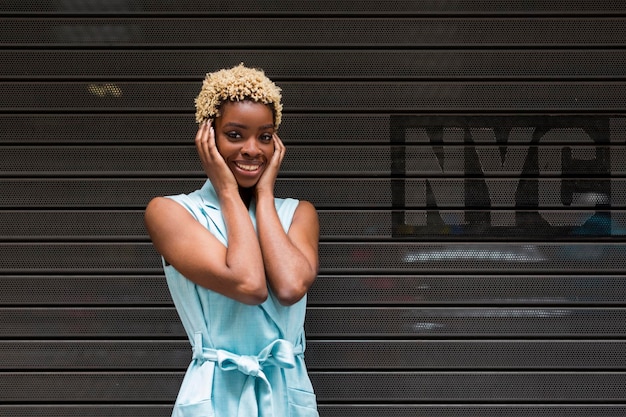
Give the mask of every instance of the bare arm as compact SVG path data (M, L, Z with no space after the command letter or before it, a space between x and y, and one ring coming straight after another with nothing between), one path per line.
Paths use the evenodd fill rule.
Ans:
M228 248L216 239L206 228L196 221L186 209L171 199L157 197L148 204L145 214L146 227L156 250L185 277L202 286L246 304L261 304L267 297L267 288L258 241L251 225L239 220L243 218L234 214L236 210L230 211L229 219L225 219L228 229L229 244Z
M313 205L305 201L301 201L297 208L288 233L285 233L277 214L272 197L257 202L257 227L268 284L282 305L291 305L298 301L305 295L317 276L318 272L318 255L319 223L317 213Z
M285 148L278 136L274 134L275 151L271 162L256 187L257 208L256 212L258 237L260 244L268 283L274 293L282 304L289 305L296 303L304 296L316 278L318 271L319 220L314 206L309 202L301 201L296 209L288 232L284 231L276 210L274 200L274 185L278 170L285 153Z
M181 205L170 199L158 197L152 200L146 208L145 219L147 230L157 251L184 276L202 286L246 304L260 304L267 298L267 285L263 265L263 260L258 239L247 210L239 194L236 181L215 147L214 136L208 124L204 124L200 128L196 137L196 145L203 165L219 196L222 214L227 228L228 247L224 246Z

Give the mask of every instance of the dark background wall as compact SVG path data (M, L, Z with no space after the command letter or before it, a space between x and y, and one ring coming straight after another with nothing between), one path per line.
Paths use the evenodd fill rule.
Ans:
M319 209L322 231L320 276L309 296L307 359L323 416L626 416L626 288L624 272L626 249L626 8L622 1L279 1L3 0L0 13L0 416L168 416L191 353L167 291L158 258L147 239L142 220L143 207L152 196L192 191L205 179L194 151L193 102L205 73L242 62L261 68L284 89L285 118L279 133L289 148L277 193L311 200Z

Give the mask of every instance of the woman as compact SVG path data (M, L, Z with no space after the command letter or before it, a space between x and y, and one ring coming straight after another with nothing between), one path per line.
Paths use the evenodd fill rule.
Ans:
M148 232L156 249L162 256L166 278L175 304L192 346L193 356L174 407L173 416L254 417L318 416L316 401L303 359L305 344L303 325L306 306L306 294L318 272L319 223L315 208L308 202L274 197L274 185L286 149L276 133L282 114L280 89L260 71L242 65L208 74L196 102L196 119L200 124L195 140L196 147L208 179L202 188L191 193L153 199L146 208L145 219Z

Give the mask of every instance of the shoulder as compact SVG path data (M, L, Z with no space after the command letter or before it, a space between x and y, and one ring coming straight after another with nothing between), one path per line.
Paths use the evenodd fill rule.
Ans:
M311 202L304 200L295 200L299 202L298 203L296 209L296 214L301 213L305 215L313 215L317 218L317 211L315 207Z
M313 204L309 202L304 200L300 200L297 205L293 217L292 226L293 224L300 225L304 225L308 228L319 229L319 223L318 214L316 209Z
M175 199L170 196L159 196L151 199L148 203L145 210L147 212L151 212L160 211L166 208L170 208L174 206L181 206Z
M181 209L187 212L197 219L197 208L202 204L201 190L196 190L192 192L180 194L154 197L147 205L145 211L146 215L149 216L152 214L166 215L171 210L173 215L177 216L181 213Z
M156 197L149 201L146 207L144 214L145 220L148 224L156 222L164 221L173 217L178 217L182 215L189 214L188 210L179 202L169 196L167 197L159 196L161 197Z
M173 204L176 204L172 199L164 196L158 196L160 197L155 197L150 200L147 205L145 211L147 215L152 213L159 212Z

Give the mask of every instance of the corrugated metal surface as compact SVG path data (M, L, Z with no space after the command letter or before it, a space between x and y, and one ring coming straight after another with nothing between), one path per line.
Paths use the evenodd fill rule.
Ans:
M143 227L143 208L152 196L190 191L201 185L204 177L194 149L193 101L204 73L243 62L260 67L284 89L285 116L280 133L288 148L277 193L311 200L319 209L321 225L321 273L309 296L307 359L323 417L493 416L614 417L626 415L626 57L626 7L622 1L346 1L342 2L242 1L72 1L10 0L0 3L0 415L9 417L116 416L168 416L191 353L170 299L158 259Z

